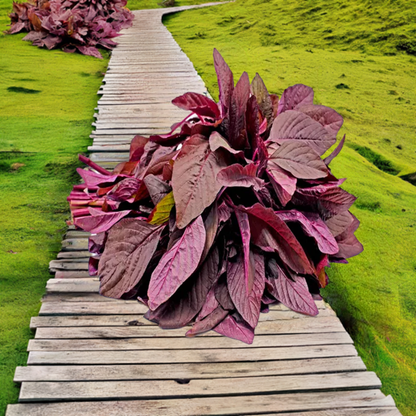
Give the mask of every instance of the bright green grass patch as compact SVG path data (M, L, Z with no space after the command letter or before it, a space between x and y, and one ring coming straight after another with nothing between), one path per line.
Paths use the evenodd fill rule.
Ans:
M66 199L72 185L78 180L75 170L78 165L77 154L85 151L90 142L91 123L98 96L96 94L106 69L107 59L101 60L76 54L67 54L58 50L49 51L39 49L21 41L23 34L8 36L0 35L0 204L1 208L0 229L0 415L4 414L6 405L17 401L19 389L13 382L15 367L26 364L28 339L32 336L29 329L30 318L38 314L40 299L45 290L45 282L49 279L48 262L56 257L65 228L65 220L70 216ZM0 0L0 31L7 29L7 13L11 7L11 1Z
M337 176L349 178L343 187L359 197L352 212L362 221L357 234L365 249L361 255L351 260L349 265L333 265L330 270L331 283L324 293L352 335L361 356L370 370L376 371L383 383L384 392L393 396L404 416L416 415L415 391L416 387L416 259L416 187L391 174L405 175L416 171L416 140L414 127L416 110L415 57L402 52L397 45L400 39L411 42L416 33L415 2L303 1L284 2L280 0L268 1L249 0L168 16L164 22L205 81L212 96L218 98L212 51L215 46L221 52L236 76L247 70L251 79L259 71L270 91L280 95L285 88L296 83L303 83L315 89L315 103L331 106L343 115L345 123L340 134L347 134L347 145L331 167ZM377 166L388 169L390 173L383 172ZM361 154L351 148L361 149Z

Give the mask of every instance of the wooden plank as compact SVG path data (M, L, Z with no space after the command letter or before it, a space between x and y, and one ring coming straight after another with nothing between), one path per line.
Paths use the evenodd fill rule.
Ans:
M27 351L106 351L110 350L115 351L140 350L176 350L193 348L198 349L223 348L232 348L236 349L243 348L276 347L353 344L350 336L345 332L312 334L276 335L256 335L252 344L246 344L240 341L231 339L226 337L209 337L187 338L183 337L175 338L140 338L140 333L136 334L139 338L117 339L71 339L70 331L67 331L67 339L49 340L51 339L41 339L29 340ZM160 331L161 336L170 331Z
M119 302L119 299L110 298L103 296L98 293L48 293L42 297L42 302L61 302L59 303L66 302Z
M17 367L15 372L14 381L19 383L27 381L88 381L147 380L160 379L163 373L163 379L178 380L216 378L262 377L274 375L315 374L336 372L359 371L365 371L366 368L360 357L344 357L340 358L311 359L300 360L253 362L229 363L221 363L177 364L173 363L165 364L127 365L120 366L116 365L86 366L39 366Z
M75 261L70 261L54 260L49 263L49 267L51 271L64 270L72 270L77 271L88 270L88 258L85 263L77 260Z
M78 230L74 229L75 230L68 230L65 235L65 238L87 238L92 234L90 233L82 230Z
M91 254L90 252L85 250L86 251L72 251L62 252L58 253L57 258L60 259L71 259L82 258L86 258L91 256Z
M99 280L96 278L80 278L78 279L51 279L47 282L46 289L47 293L54 292L91 292L96 293L99 289Z
M55 279L72 279L77 278L75 279L82 278L89 278L90 276L88 271L67 271L58 270L55 274Z
M354 408L346 409L325 409L317 411L308 412L294 412L296 413L291 412L289 416L377 416L401 416L400 412L396 408L392 407L373 407L369 409L360 408L352 409ZM262 416L274 416L282 413L278 413L274 413L262 414ZM246 416L255 416L254 414Z
M284 394L229 396L225 401L223 397L203 398L195 398L163 400L146 400L78 402L38 404L24 404L8 405L6 416L101 416L156 416L196 416L216 415L239 416L253 414L258 414L260 405L262 413L303 411L307 410L316 411L328 409L332 410L353 407L360 408L383 407L394 407L394 401L390 396L386 397L378 390L359 390L357 391L346 391Z
M62 242L62 247L64 251L72 251L79 250L83 251L88 250L88 240L84 238L71 238L69 239L64 239Z
M255 348L229 349L199 349L177 350L157 350L153 351L147 350L117 351L102 351L98 354L94 351L30 351L27 365L84 364L128 364L171 363L226 362L249 361L261 361L334 357L351 356L356 356L357 353L353 345L343 345L303 346ZM143 327L143 329L150 329L150 327Z
M253 394L270 394L275 393L324 390L328 391L343 389L373 389L378 388L382 385L374 372L348 372L346 373L301 375L285 376L270 376L266 378L253 377L249 378L202 379L192 380L188 383L180 383L173 380L154 380L150 383L146 381L135 381L73 382L69 383L63 382L22 382L19 398L19 402L36 401L93 400L114 399L147 399L189 397L207 397Z

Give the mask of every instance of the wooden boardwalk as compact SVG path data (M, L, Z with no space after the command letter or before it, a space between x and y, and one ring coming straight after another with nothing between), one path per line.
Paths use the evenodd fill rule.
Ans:
M346 416L371 415L400 416L393 399L380 392L381 382L374 373L368 372L358 356L351 339L332 310L322 302L316 302L321 313L313 318L295 313L282 306L276 306L267 314L262 314L253 345L249 345L219 336L212 332L194 339L184 338L185 330L162 330L142 317L147 308L137 302L113 300L98 295L99 280L88 276L87 233L71 229L67 233L57 260L51 262L51 270L56 272L54 279L49 280L39 316L32 318L31 328L36 331L35 339L29 342L28 367L17 367L15 381L21 384L19 404L9 405L6 416L132 416L273 415L289 413L293 416ZM170 126L187 114L170 104L171 99L187 91L206 93L206 88L191 63L161 23L164 10L137 11L133 27L127 30L112 55L105 81L99 92L102 96L97 111L90 158L108 168L127 158L129 142L134 135L168 132Z

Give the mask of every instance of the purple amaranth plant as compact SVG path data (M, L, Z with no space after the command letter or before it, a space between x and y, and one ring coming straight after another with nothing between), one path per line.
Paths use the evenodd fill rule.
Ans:
M332 262L347 263L346 259L362 252L362 246L354 235L360 222L348 211L356 198L340 187L344 180L336 179L328 165L342 149L345 136L332 153L323 160L322 155L334 144L343 119L335 110L313 103L313 89L300 84L287 88L280 98L268 92L260 76L256 75L251 83L246 72L234 86L233 74L219 53L214 49L214 61L218 79L220 100L218 104L203 95L189 92L173 100L173 104L192 113L173 127L169 134L146 137L137 136L132 140L129 161L119 164L111 173L84 157L80 157L91 169L77 169L85 183L75 186L69 197L74 225L92 233L89 250L97 255L90 260L91 274L98 274L101 280L100 294L114 298L137 299L150 308L145 316L163 328L179 328L192 323L186 335L191 336L211 330L251 344L260 313L268 311L268 305L280 302L294 311L310 315L319 314L313 297L329 282L324 268Z
M112 40L119 35L119 31L131 26L134 15L125 8L127 0L52 0L48 2L40 0L35 0L35 3L13 3L13 11L10 15L11 21L11 29L6 33L13 34L22 31L30 32L22 40L32 41L34 46L43 47L50 49L59 47L68 52L73 52L77 50L83 54L103 58L97 47L101 46L110 50L117 44Z

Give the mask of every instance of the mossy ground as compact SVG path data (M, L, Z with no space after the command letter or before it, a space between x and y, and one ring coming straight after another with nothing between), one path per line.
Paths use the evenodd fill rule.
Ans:
M80 55L39 49L21 41L23 34L8 36L0 34L0 202L1 210L0 229L0 415L4 414L6 405L17 401L19 389L12 381L16 365L25 365L27 360L26 351L28 340L32 335L29 329L30 318L37 315L47 279L49 279L48 262L55 258L65 229L65 221L69 216L66 198L76 178L77 154L85 151L90 143L91 123L98 96L96 94L106 68L107 59L101 60ZM7 14L11 7L11 1L0 0L0 31L7 30Z
M310 85L315 89L315 102L333 107L345 117L345 124L341 133L346 133L348 145L333 163L333 171L337 176L349 178L344 188L359 197L353 211L362 222L357 234L366 250L347 265L333 266L330 271L331 283L324 293L350 332L365 363L382 378L384 391L393 396L404 416L415 415L416 367L416 188L396 176L381 171L370 162L379 154L403 175L414 172L416 164L416 141L413 118L416 112L415 1L326 1L240 0L234 3L177 14L166 19L166 23L203 78L213 96L218 97L211 49L218 48L237 75L246 70L252 78L258 71L271 92L279 94L288 86L298 83ZM75 179L76 154L86 150L98 88L107 63L93 58L37 49L20 40L24 35L0 36L0 115L0 230L0 381L0 415L7 404L17 401L18 391L12 381L15 366L26 364L30 317L36 315L48 276L48 263L58 251L68 212L65 199ZM5 30L12 1L0 0L0 30ZM159 7L156 0L131 0L128 5L131 9ZM205 0L182 0L175 5L202 3ZM371 148L370 154L354 151L358 146Z

